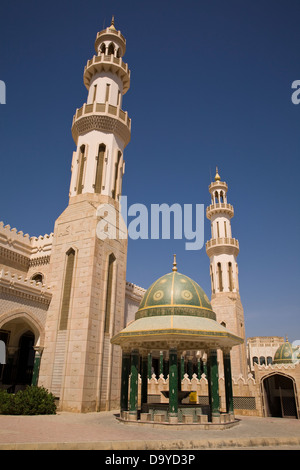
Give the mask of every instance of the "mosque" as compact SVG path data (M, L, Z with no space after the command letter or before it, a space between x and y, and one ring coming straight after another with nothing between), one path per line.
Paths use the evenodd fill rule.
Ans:
M6 344L6 365L0 365L0 386L13 393L29 384L43 386L55 395L60 410L79 412L118 410L123 421L214 424L225 425L234 421L234 414L300 418L300 352L282 337L246 338L244 312L239 292L238 265L239 241L232 236L231 223L235 210L227 199L228 187L217 172L209 187L210 202L205 213L211 225L211 238L206 244L211 282L211 300L196 282L180 271L175 257L171 271L163 274L146 290L126 280L127 242L120 212L120 201L124 171L124 151L131 138L131 120L122 107L122 98L130 88L130 70L123 60L126 50L126 39L112 24L96 35L95 54L84 68L83 80L88 92L86 103L73 116L72 133L76 148L72 155L69 204L55 222L53 233L34 238L0 222L0 339ZM101 239L97 236L98 207L104 204L112 206L118 215L114 229L120 236ZM113 222L106 219L108 228Z

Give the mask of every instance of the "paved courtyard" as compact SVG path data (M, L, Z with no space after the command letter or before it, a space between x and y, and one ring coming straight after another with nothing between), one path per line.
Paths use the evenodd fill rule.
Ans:
M55 415L35 416L0 416L0 450L27 449L88 449L111 450L171 450L180 449L184 450L201 449L295 449L300 450L300 420L276 418L236 417L241 421L237 426L224 430L200 430L194 427L190 429L174 429L165 426L161 427L151 425L125 424L117 420L114 412L79 414L60 412Z

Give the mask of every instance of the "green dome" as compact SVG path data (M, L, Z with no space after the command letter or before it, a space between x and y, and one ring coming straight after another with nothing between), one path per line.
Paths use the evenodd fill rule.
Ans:
M282 364L293 363L297 362L300 358L299 348L293 348L290 342L288 341L287 341L281 345L277 350L275 354L273 363L276 364Z
M146 292L136 314L135 319L153 316L176 315L195 316L208 318L216 320L216 316L212 309L209 299L201 287L194 281L190 278L174 270L173 272L166 274L153 283Z

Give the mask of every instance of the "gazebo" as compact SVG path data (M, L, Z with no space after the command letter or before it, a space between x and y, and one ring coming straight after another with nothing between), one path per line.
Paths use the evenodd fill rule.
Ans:
M154 282L146 292L133 321L111 339L111 343L122 346L122 368L120 401L121 419L125 421L153 421L153 416L149 412L149 404L147 403L148 367L149 356L155 351L167 351L169 358L168 370L169 374L169 403L165 404L166 411L164 421L169 424L179 424L179 411L181 411L181 388L180 359L185 351L204 351L207 357L207 366L205 370L208 382L209 405L203 415L203 409L199 406L195 415L197 423L232 423L234 419L230 351L232 347L243 342L241 338L234 335L223 326L216 321L216 315L213 311L209 299L201 287L193 280L177 271L176 258L175 254L172 272L165 275ZM220 412L217 349L223 350L224 374L226 401L226 412L222 416ZM141 413L138 412L138 379L139 369L141 373Z

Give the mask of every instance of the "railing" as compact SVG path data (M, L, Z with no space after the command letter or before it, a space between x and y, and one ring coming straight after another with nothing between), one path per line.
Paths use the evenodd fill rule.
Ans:
M90 67L93 65L104 62L107 63L112 63L119 66L120 67L127 73L129 73L128 64L123 62L122 58L118 58L113 55L114 54L108 55L106 55L102 53L98 56L93 56L93 58L89 60L88 61L86 66L84 70L84 72Z
M206 242L206 248L210 248L214 246L221 245L231 245L237 247L235 248L239 248L239 243L237 239L226 237L218 237L220 238L212 239Z
M109 102L103 103L99 103L95 102L91 104L85 104L80 108L76 110L76 114L74 116L72 125L74 125L75 121L79 119L79 118L88 114L95 113L110 115L119 119L124 122L124 124L131 130L131 120L128 116L128 113L123 111L119 106L114 106L108 103Z
M211 211L219 210L221 209L232 212L233 214L234 210L233 207L231 204L225 203L215 203L210 205L209 205L206 210L207 213Z

